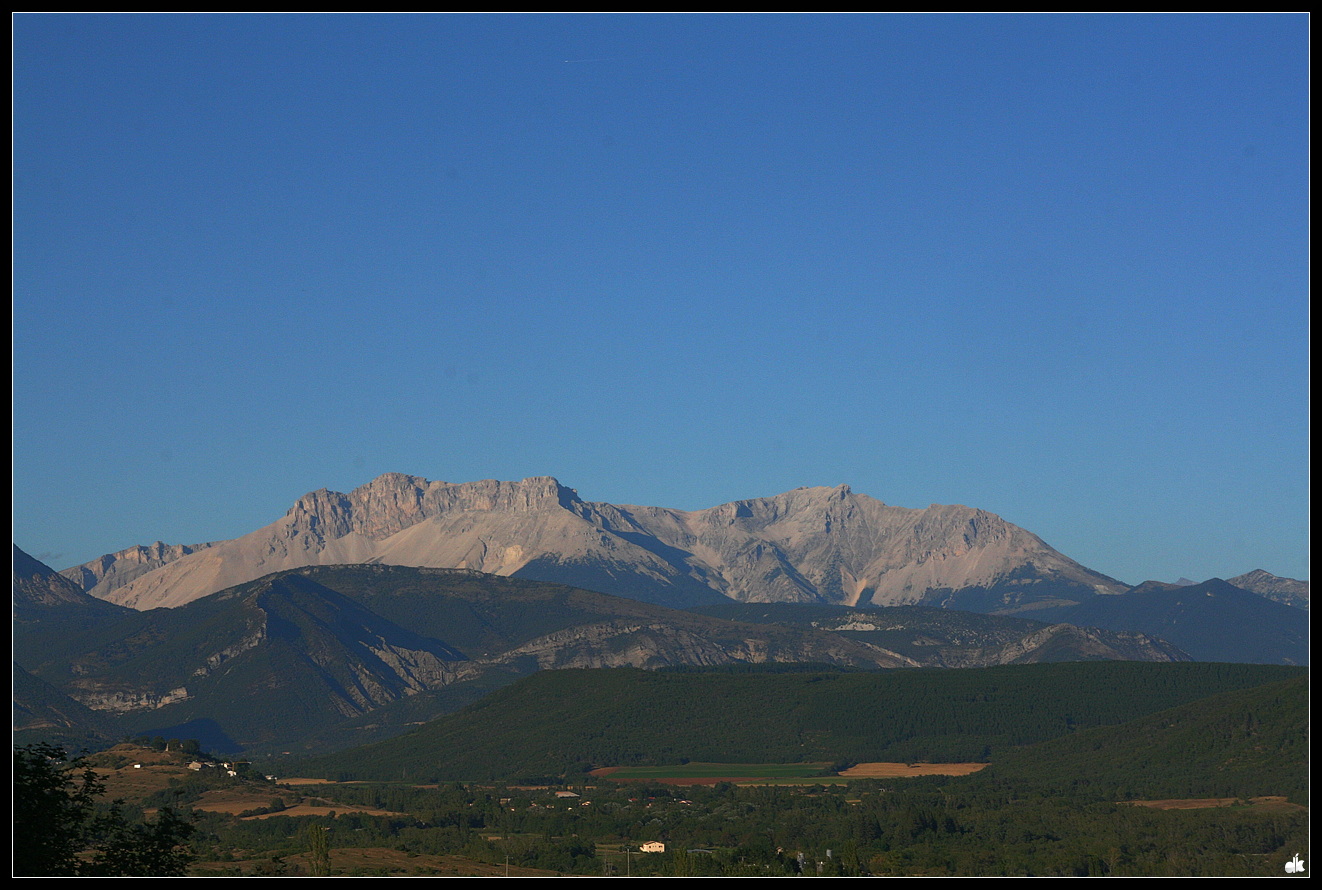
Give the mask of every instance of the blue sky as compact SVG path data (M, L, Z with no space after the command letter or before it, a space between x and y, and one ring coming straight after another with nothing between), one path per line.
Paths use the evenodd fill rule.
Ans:
M590 500L696 509L805 486L842 484L900 507L959 502L1001 514L1087 566L1124 580L1227 577L1254 569L1308 578L1308 17L1304 15L1176 16L493 16L19 15L13 18L14 542L59 569L138 543L226 540L271 522L310 489L348 490L390 470L454 482L552 474Z

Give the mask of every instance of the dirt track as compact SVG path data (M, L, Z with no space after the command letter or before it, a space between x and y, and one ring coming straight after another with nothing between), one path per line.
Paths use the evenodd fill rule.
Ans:
M1130 805L1159 809L1191 809L1229 807L1241 803L1241 798L1203 798L1201 799L1168 799L1164 800L1128 801ZM1300 805L1291 803L1283 796L1265 796L1250 799L1247 803L1256 809L1291 810L1307 809Z

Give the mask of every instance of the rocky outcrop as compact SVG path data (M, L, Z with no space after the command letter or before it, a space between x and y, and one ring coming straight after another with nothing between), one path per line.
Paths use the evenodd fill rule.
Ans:
M97 740L109 744L123 736L113 719L106 714L93 711L15 663L12 667L12 726L15 744L22 744L29 740L54 741L68 740L72 742L71 747L88 740Z
M761 664L772 662L813 662L855 667L892 668L919 666L917 662L884 649L823 634L815 637L799 634L788 640L779 640L764 627L741 638L713 637L709 628L688 628L671 623L634 621L621 619L573 627L532 640L480 664L541 669L624 667L651 669L681 665L705 667L740 663Z
M118 714L144 710L152 710L187 701L191 695L185 686L158 692L139 688L107 684L94 681L84 681L72 684L70 691L71 697L93 711L104 711Z
M463 667L454 662L442 659L433 652L423 649L394 645L384 640L379 640L374 644L368 642L367 647L374 657L389 670L398 681L398 694L405 696L432 689L440 688L455 681Z

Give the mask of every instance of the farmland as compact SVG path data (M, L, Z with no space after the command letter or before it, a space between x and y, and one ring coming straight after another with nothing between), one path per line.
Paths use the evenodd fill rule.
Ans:
M646 781L678 786L715 785L723 782L748 785L826 785L847 784L851 779L868 778L898 778L924 776L965 776L986 767L987 763L914 763L882 762L857 764L835 774L828 762L812 763L780 763L758 764L718 763L689 763L680 765L607 767L592 770L590 776L617 782Z
M632 749L636 759L574 757L580 767L550 774L543 759L516 760L487 733L487 748L439 747L427 731L405 737L417 756L431 751L431 767L388 780L325 781L350 769L305 772L295 760L206 768L207 755L168 743L120 746L87 759L110 795L152 819L168 807L191 820L192 875L493 874L670 875L1276 875L1307 842L1307 676L1224 691L1119 724L1083 727L1057 716L1055 737L1031 744L1011 745L1005 714L981 720L981 695L1015 703L1005 692L1023 673L1054 675L1052 670L987 671L985 688L947 690L942 719L894 727L909 748L943 753L952 734L985 752L986 761L935 754L913 759L849 757L850 733L809 727L778 744L801 752L833 747L828 756L779 757L734 755L735 745L677 748L672 732ZM581 733L610 726L591 707L604 691L577 683L578 715L562 724ZM838 687L858 681L821 672L800 679L815 686ZM519 711L524 738L540 739L532 707ZM1169 665L1167 694L1191 679L1188 668ZM362 750L341 758L348 768L371 760ZM675 709L668 725L690 726L687 713ZM659 720L634 719L627 726L638 733ZM1208 671L1231 677L1242 668L1210 665ZM890 707L880 712L895 721L912 712ZM934 675L959 687L966 674ZM442 767L461 778L435 782ZM1093 671L1113 675L1118 669L1104 664ZM471 758L486 750L486 766ZM743 677L744 692L758 685Z

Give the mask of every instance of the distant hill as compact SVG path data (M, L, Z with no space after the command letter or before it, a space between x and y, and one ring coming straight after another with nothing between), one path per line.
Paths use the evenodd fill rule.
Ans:
M375 565L308 568L299 573L344 593L380 615L433 636L445 638L473 658L501 664L522 664L528 668L632 666L651 669L679 665L713 665L740 662L781 662L812 661L858 667L909 667L918 664L886 649L814 629L796 629L752 626L558 584L488 575L466 570L421 569Z
M1051 792L1093 796L1101 800L1240 797L1285 796L1296 803L1307 804L1309 749L1309 682L1306 674L1260 686L1223 692L1117 726L1099 727L1043 742L1026 749L1005 751L992 766L978 775L972 784L1002 786L1016 795Z
M12 567L12 603L14 620L22 622L50 617L58 612L72 615L78 613L87 624L103 620L107 617L126 614L126 609L88 594L76 584L17 547L13 544Z
M1148 634L1168 641L1200 660L1307 665L1308 661L1308 613L1267 599L1219 579L1213 579L1197 584L1180 586L1149 581L1119 596L1099 597L1072 607L1053 612L1053 619L1080 625Z
M223 751L238 746L289 744L409 698L420 697L415 706L395 710L412 720L429 718L535 670L578 666L720 664L742 661L817 661L874 668L907 666L914 663L879 647L820 631L748 626L567 587L463 571L361 566L278 573L176 608L136 612L96 601L112 618L70 634L48 635L44 618L16 626L16 651L24 652L35 675L93 709L113 714L127 730L146 734L190 724L190 734ZM46 610L57 615L72 607L51 605Z
M196 738L216 750L264 749L327 750L378 740L463 708L535 671L609 667L657 668L812 664L866 670L1100 660L1179 661L1189 655L1153 636L922 607L852 609L828 605L731 602L690 612L561 585L463 570L374 565L316 566L273 574L171 609L136 611L94 598L16 549L14 650L23 689L41 689L15 701L17 718L36 726L57 710L68 716L84 706L123 732ZM1262 606L1300 616L1298 611L1237 591Z
M1263 570L1257 569L1245 574L1228 579L1228 583L1280 603L1306 610L1309 609L1309 582L1279 577Z
M14 661L30 670L43 661L61 658L67 647L86 636L94 637L119 621L136 614L134 610L107 602L86 594L74 583L14 545L12 578L13 654Z
M808 666L648 672L630 670L541 672L396 739L300 764L311 775L357 779L504 780L578 774L597 766L683 762L942 761L995 760L1011 747L1034 743L1091 727L1119 723L1218 693L1298 676L1300 669L1255 665L1100 662L999 667L973 670L934 670L869 673Z
M1035 535L985 511L962 506L896 507L854 492L848 486L807 488L696 511L587 502L552 477L454 484L389 473L347 494L322 489L304 496L279 521L239 538L193 549L161 545L125 550L64 572L95 596L139 609L176 606L270 573L304 566L369 563L467 569L559 583L679 608L728 600L863 605L932 604L992 613L1047 603L1070 605L1100 594L1121 592L1125 586L1058 553Z
M350 599L294 574L266 579L217 594L184 609L135 613L96 636L84 636L69 646L51 647L50 658L33 664L33 671L92 708L118 714L123 725L138 732L199 720L211 720L244 744L272 741L307 731L307 727L336 722L451 678L464 657L441 643L402 628L367 611Z

